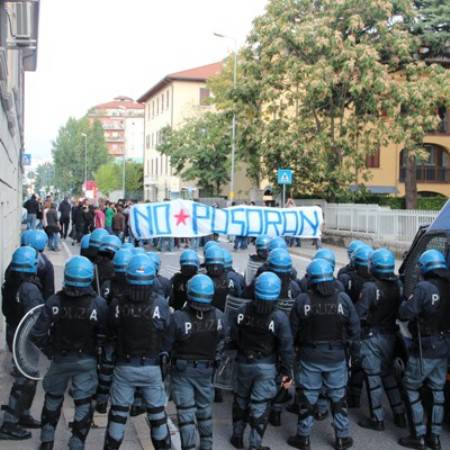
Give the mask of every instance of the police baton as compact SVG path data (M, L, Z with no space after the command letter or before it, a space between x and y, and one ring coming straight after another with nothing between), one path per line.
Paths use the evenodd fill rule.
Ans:
M418 342L419 358L420 368L419 366L420 371L420 375L423 376L424 370L423 359L423 355L422 338L420 320L417 320L417 336Z
M100 286L98 270L98 266L97 264L94 266L95 270L96 283L97 293L99 295L101 295L100 290Z

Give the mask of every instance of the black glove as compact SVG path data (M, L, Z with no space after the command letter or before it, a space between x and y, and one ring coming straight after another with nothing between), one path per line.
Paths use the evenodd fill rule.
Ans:
M161 373L163 381L164 381L169 373L170 365L170 358L169 354L164 352L160 354L160 363Z
M354 370L361 370L362 368L362 361L360 356L358 355L351 355L351 368Z

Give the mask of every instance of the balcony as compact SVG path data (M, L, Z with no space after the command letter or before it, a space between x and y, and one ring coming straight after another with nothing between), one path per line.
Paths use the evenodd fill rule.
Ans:
M450 183L450 169L446 167L432 166L426 166L425 165L416 167L416 174L417 182L424 183ZM400 167L400 182L404 182L406 177L406 167Z
M123 136L105 136L105 141L108 142L125 142L125 137Z

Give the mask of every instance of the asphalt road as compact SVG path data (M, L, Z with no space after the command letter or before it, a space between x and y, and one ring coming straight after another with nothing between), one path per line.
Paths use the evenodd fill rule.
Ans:
M350 416L354 441L354 448L358 450L398 450L402 448L397 443L397 439L406 433L406 430L399 430L392 425L390 412L387 407L386 431L382 432L369 431L361 428L357 425L357 421L368 413L367 401L364 396L361 409L355 410L350 410ZM214 405L214 450L233 450L228 441L232 431L231 420L231 407L232 397L231 393L226 393L224 403ZM283 412L282 427L276 428L269 425L263 442L273 450L283 450L292 449L286 443L286 439L296 431L296 416L287 412ZM123 447L130 450L147 449L152 449L145 422L142 415L138 420L134 419L129 421L127 425L127 437ZM312 449L329 449L333 445L334 435L330 419L315 424L311 439ZM299 276L303 275L307 264L315 250L307 245L300 249L293 249L293 257L294 265L298 272ZM93 429L89 436L87 446L88 450L101 448L106 417L96 417L98 428ZM161 273L166 276L170 276L178 270L178 262L181 251L162 254L162 268ZM60 423L58 435L58 450L65 447L62 442L67 442L68 435L67 424L71 417L72 413L70 401L66 401L64 415L66 419ZM172 402L168 403L168 414L174 424L172 431L174 449L180 449L179 438L176 427L176 411ZM235 269L243 273L247 263L249 250L244 251L233 252ZM37 433L33 433L34 437L33 442L0 444L0 449L26 449L37 448ZM56 266L57 289L62 281L62 268L66 252L50 255ZM337 269L346 263L346 254L344 249L333 248L337 255ZM447 428L442 437L443 449L450 449L450 434ZM69 253L78 254L78 248L68 245L64 247ZM36 414L40 407L42 398L40 394L33 408ZM7 397L7 390L3 388L3 397ZM231 249L230 243L223 244ZM0 383L4 388L6 384L2 384L0 379Z

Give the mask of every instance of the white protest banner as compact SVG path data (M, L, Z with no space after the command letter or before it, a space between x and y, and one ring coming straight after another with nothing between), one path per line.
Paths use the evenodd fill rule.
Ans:
M304 238L319 238L321 234L321 227L323 220L323 215L320 207L273 208L244 205L221 209L188 200L177 199L172 201L157 203L136 204L130 209L130 223L134 236L138 239L147 239L155 237L197 237L209 235L214 233L226 235L251 236L267 235L272 236L296 236Z

